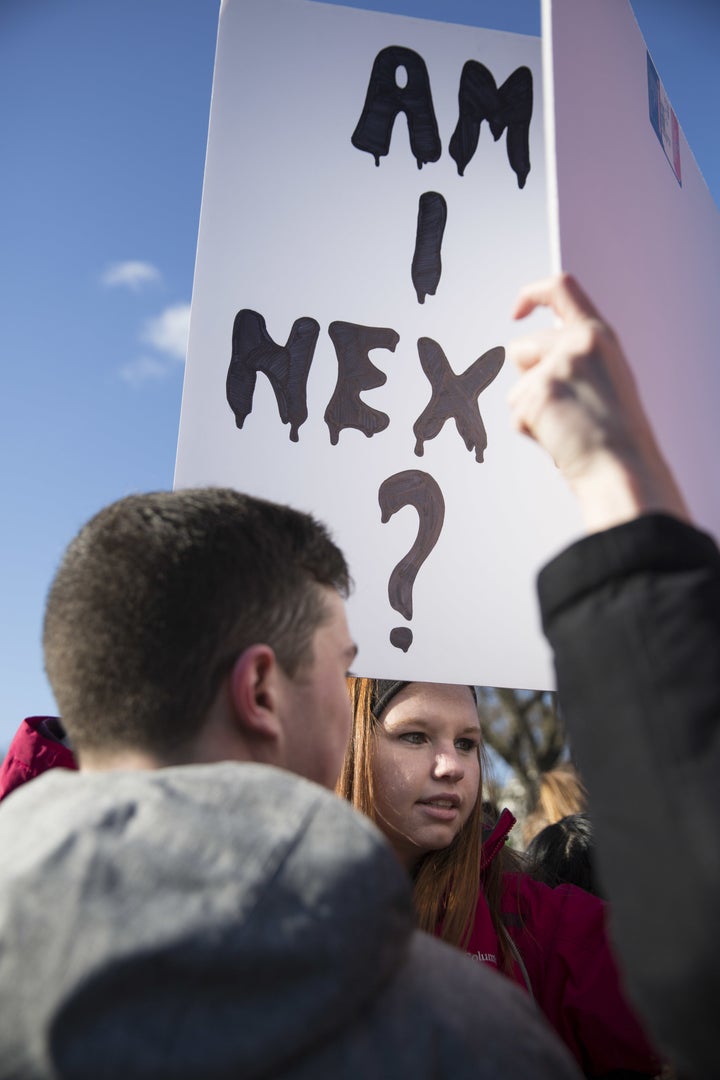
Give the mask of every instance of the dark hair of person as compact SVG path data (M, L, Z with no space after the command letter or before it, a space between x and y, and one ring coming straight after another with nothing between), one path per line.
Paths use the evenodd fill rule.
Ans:
M321 586L329 586L346 597L351 584L346 561L324 527L308 514L228 489L210 488L132 495L109 505L92 518L69 545L49 591L45 614L43 640L46 670L64 723L77 751L131 748L172 755L193 742L224 678L241 652L253 644L268 644L288 677L312 657L313 632L329 616Z
M576 885L598 896L603 896L597 880L594 863L592 822L585 812L569 815L554 823L547 826L536 835L529 845L526 852L531 864L531 872L534 877L552 887L565 883Z

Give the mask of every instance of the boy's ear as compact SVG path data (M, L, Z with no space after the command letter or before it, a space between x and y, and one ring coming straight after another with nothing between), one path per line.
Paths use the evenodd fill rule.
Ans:
M279 667L273 648L263 644L257 644L249 647L238 656L231 670L229 682L230 695L237 724L242 728L246 737L279 741L283 732L280 718Z

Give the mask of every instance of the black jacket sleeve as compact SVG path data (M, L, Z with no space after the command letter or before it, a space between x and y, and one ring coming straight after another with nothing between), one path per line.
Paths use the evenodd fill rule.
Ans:
M611 902L612 932L630 992L656 1038L678 1065L697 1077L720 1077L720 612L720 553L711 537L671 517L653 513L577 542L542 570L538 583L543 626L554 653L560 704L568 726L574 756L588 786L600 875Z

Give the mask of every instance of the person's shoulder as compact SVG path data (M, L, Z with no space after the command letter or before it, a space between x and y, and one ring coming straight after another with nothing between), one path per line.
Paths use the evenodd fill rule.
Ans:
M386 907L410 920L411 896L408 879L381 833L374 824L333 793L286 770L250 763L227 762L156 769L73 773L53 769L16 792L0 807L0 846L18 875L22 866L28 874L39 875L47 867L71 860L77 875L98 864L116 867L142 860L148 874L156 880L173 880L178 865L187 863L193 887L201 890L228 865L234 865L246 892L281 875L289 896L306 897L312 892L340 910L363 908L369 919Z
M580 538L556 556L541 569L537 581L538 595L546 622L568 604L604 586L611 580L623 581L636 572L662 574L684 569L704 569L715 575L720 571L720 552L713 537L695 526L666 513L645 513L631 520Z
M575 1063L564 1046L550 1029L529 997L509 979L437 939L418 931L413 936L405 969L397 979L402 1011L413 1012L433 1038L437 1051L447 1044L448 1068L439 1075L456 1077L553 1077L559 1080L579 1076Z
M150 836L152 832L159 837L182 823L189 844L205 830L246 845L251 837L268 839L272 834L299 836L309 832L328 847L355 853L368 848L381 850L392 868L397 863L375 825L329 790L286 770L258 763L228 762L183 765L151 770L112 770L96 772L70 772L55 768L25 785L3 804L2 811L13 809L13 817L24 817L29 823L44 820L52 807L52 818L65 829L102 830L108 815L116 820L133 818ZM9 821L9 814L0 817Z
M203 765L189 765L157 770L152 776L150 783L164 793L173 793L188 800L201 809L215 813L219 804L227 811L249 813L258 822L263 821L269 826L282 822L296 829L301 829L312 820L316 829L323 829L327 838L352 834L358 837L359 841L389 851L387 844L374 824L364 815L359 814L349 803L321 785L282 768L250 762L223 762Z
M413 932L401 957L361 1009L355 1009L347 1025L338 1029L335 1037L319 1045L310 1058L291 1074L305 1080L321 1075L341 1075L352 1080L369 1076L410 1078L420 1080L514 1080L580 1080L580 1073L564 1045L558 1040L528 996L502 976L462 954L459 950L419 931Z
M0 768L0 801L12 792L50 769L61 768L73 770L77 768L73 753L65 741L65 732L58 717L32 716L24 719L14 735Z
M604 900L575 885L565 883L552 887L535 879L527 873L507 873L503 880L503 915L514 912L518 913L522 929L531 935L545 950L557 947L559 941L588 941L605 934L607 905Z
M604 921L607 906L606 901L576 885L568 883L562 883L553 887L535 878L530 873L516 872L508 872L503 877L503 910L509 910L516 906L520 912L531 919L542 915L555 921L574 917Z
M71 799L79 789L77 785L82 776L74 768L63 765L49 767L45 772L28 772L17 785L5 792L0 809L0 827L6 824L11 817L34 813L35 809L41 809L50 802L57 806L56 799L64 800L66 793Z

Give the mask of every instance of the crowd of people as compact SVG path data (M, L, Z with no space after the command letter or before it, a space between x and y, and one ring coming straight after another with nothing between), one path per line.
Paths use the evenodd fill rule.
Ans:
M695 527L644 411L619 341L572 276L563 275L523 289L514 315L547 305L559 325L520 336L508 350L521 372L510 401L514 425L546 449L579 501L588 533L542 569L537 586L543 627L554 653L558 690L577 768L547 777L524 855L505 845L513 815L488 813L483 798L484 747L473 687L349 677L356 651L343 606L351 583L348 566L324 525L304 513L229 490L213 488L129 496L98 512L69 545L49 591L43 629L45 664L61 716L24 720L0 771L0 1078L367 1077L464 1077L720 1076L713 1026L720 985L716 913L720 896L718 825L720 554L713 539Z

